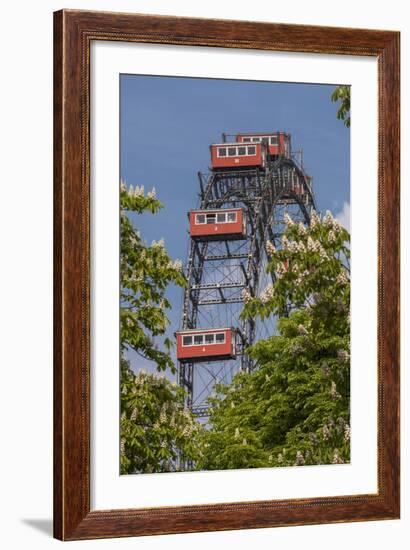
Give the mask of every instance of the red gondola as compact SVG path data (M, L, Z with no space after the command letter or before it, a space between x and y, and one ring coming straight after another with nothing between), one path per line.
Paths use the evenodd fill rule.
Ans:
M254 133L240 134L236 135L236 141L239 143L250 143L254 144L259 143L266 143L269 156L276 156L280 155L289 158L290 156L290 136L284 132L275 132L277 133L261 134Z
M224 239L235 240L246 239L246 214L242 208L236 208L234 209L200 210L194 210L189 212L190 236L194 239L200 241Z
M236 359L236 331L232 328L221 328L217 329L205 329L183 330L175 332L177 343L176 349L177 351L177 359L182 362L202 362L232 359Z
M255 143L239 145L238 143L233 143L213 144L210 146L211 154L211 164L213 169L247 168L254 167L264 168L266 164L266 148L263 143Z

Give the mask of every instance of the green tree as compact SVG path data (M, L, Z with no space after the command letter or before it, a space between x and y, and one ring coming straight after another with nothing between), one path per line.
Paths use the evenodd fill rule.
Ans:
M185 281L180 260L173 261L166 252L163 240L146 245L131 221L131 216L149 212L154 214L162 207L153 190L145 195L143 187L128 187L122 181L120 190L121 218L121 297L120 320L121 356L121 473L160 472L178 469L188 460L196 460L198 456L197 434L200 430L200 426L189 411L184 411L184 391L162 375L148 374L141 370L134 375L124 353L131 349L144 359L152 361L158 371L168 371L175 374L176 369L170 354L172 343L165 335L169 322L167 311L171 306L166 296L166 290L171 283L184 287Z
M121 363L121 474L134 473L167 472L181 469L187 460L197 460L200 456L198 439L201 428L189 411L184 409L184 391L175 384L169 381L164 374L160 376L147 373L141 370L136 374L132 372L127 361L122 358Z
M130 218L130 213L141 214L148 211L154 214L163 206L157 198L154 190L145 195L143 187L127 187L121 182L121 261L120 265L121 277L121 305L120 316L121 348L124 352L128 347L144 358L153 361L159 370L169 369L175 373L175 367L169 353L173 343L168 338L164 338L162 344L163 350L159 349L158 338L164 335L169 324L167 312L171 305L166 297L166 290L170 284L185 285L185 278L182 272L182 264L179 260L173 261L166 252L163 240L152 242L151 247L145 244L134 227Z
M350 114L350 86L345 85L341 85L336 87L331 96L331 100L334 102L340 102L337 114L337 119L344 121L345 127L350 127L350 121L351 123Z
M279 316L276 335L260 341L248 350L257 365L253 372L236 374L231 385L219 385L212 401L209 430L201 435L205 453L198 463L198 468L213 469L311 464L341 463L350 461L349 388L350 371L349 352L350 321L349 316L350 293L349 274L349 234L328 212L325 217L312 216L310 227L294 223L289 216L284 217L287 225L280 250L268 242L267 251L270 256L268 271L274 275L275 282L267 287L257 299L245 294L246 305L244 315L263 318L273 315Z

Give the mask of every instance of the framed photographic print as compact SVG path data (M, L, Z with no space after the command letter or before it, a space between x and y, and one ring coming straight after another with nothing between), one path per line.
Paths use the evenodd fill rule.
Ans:
M54 87L55 161L54 522L56 538L67 540L399 518L399 32L64 10L55 13Z

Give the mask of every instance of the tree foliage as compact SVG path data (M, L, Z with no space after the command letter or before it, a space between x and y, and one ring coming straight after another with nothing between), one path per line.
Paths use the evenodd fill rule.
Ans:
M145 212L155 213L163 206L152 191L145 195L143 187L127 188L122 182L121 187L121 305L120 318L121 344L123 352L128 346L143 357L154 362L159 370L169 369L175 373L175 366L169 354L172 344L168 338L164 338L162 344L163 350L159 349L157 338L164 335L169 323L167 311L171 306L165 294L169 284L185 285L185 281L180 260L172 261L165 249L163 240L155 241L149 246L144 243L138 231L135 230L129 216L130 213L141 214Z
M132 372L127 361L122 358L121 365L121 474L136 473L167 472L177 470L188 460L197 460L200 456L198 437L201 427L195 420L191 412L184 408L184 393L182 389L167 379L165 375L160 376L147 373L141 370L136 374Z
M181 262L170 260L162 240L147 246L132 224L130 214L155 213L162 207L153 190L145 195L143 187L127 188L122 182L121 187L121 301L120 320L121 342L121 474L160 472L176 470L187 461L198 460L200 451L197 436L201 428L190 412L184 409L184 391L163 375L149 374L141 370L135 375L125 357L125 350L132 349L144 359L152 361L158 371L168 371L175 374L175 367L170 354L172 343L167 337L158 342L158 338L164 336L169 323L167 312L171 305L166 297L166 290L170 284L185 285Z
M274 283L266 288L257 299L245 294L246 305L244 316L260 317L279 316L277 328L278 334L255 344L248 351L258 366L250 373L238 373L230 385L218 385L216 395L211 400L210 429L202 434L204 453L197 466L202 469L217 469L290 465L341 463L350 461L349 397L350 391L349 336L350 332L349 233L328 213L323 219L314 214L309 228L286 217L287 228L283 236L281 249L276 249L271 242L266 243L269 256L268 272L272 272Z
M343 121L346 127L350 127L350 121L351 123L350 114L350 86L345 85L341 85L336 87L331 96L332 102L340 102L337 114L337 118Z
M285 216L286 229L278 250L269 241L266 246L269 257L268 268L273 282L257 298L245 293L244 317L278 317L277 334L260 341L246 351L255 359L256 367L251 373L238 372L230 385L216 385L216 395L210 398L211 410L208 429L204 429L184 407L184 391L162 375L133 372L124 357L125 349L131 348L157 366L157 371L176 371L170 355L171 342L165 338L158 342L165 334L168 323L167 311L170 306L165 294L169 284L185 285L180 263L172 261L161 241L146 245L132 224L129 213L157 212L161 205L153 192L146 194L142 188L131 189L121 185L121 337L122 347L121 370L121 473L176 471L189 461L198 469L221 469L313 464L341 463L350 461L349 382L350 378L349 341L350 326L349 233L328 213L323 217L313 214L309 228Z

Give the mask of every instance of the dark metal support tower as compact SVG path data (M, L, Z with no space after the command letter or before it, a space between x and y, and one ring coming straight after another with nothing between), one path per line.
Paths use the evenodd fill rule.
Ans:
M281 247L281 238L284 231L284 216L287 212L295 222L309 223L311 214L315 207L315 201L309 178L294 158L281 156L269 161L265 169L256 168L238 170L212 171L207 175L199 173L200 193L199 209L236 208L241 207L246 211L247 235L246 240L233 240L225 239L200 242L191 239L186 274L189 283L184 294L181 329L233 327L237 330L237 359L208 363L179 363L179 383L187 392L186 406L199 417L206 417L208 413L208 399L216 382L229 383L238 370L251 371L253 367L252 359L244 353L248 346L275 333L276 320L272 318L264 321L250 319L244 320L240 317L246 296L259 296L273 280L266 272L267 258L266 244L269 239L277 249Z

